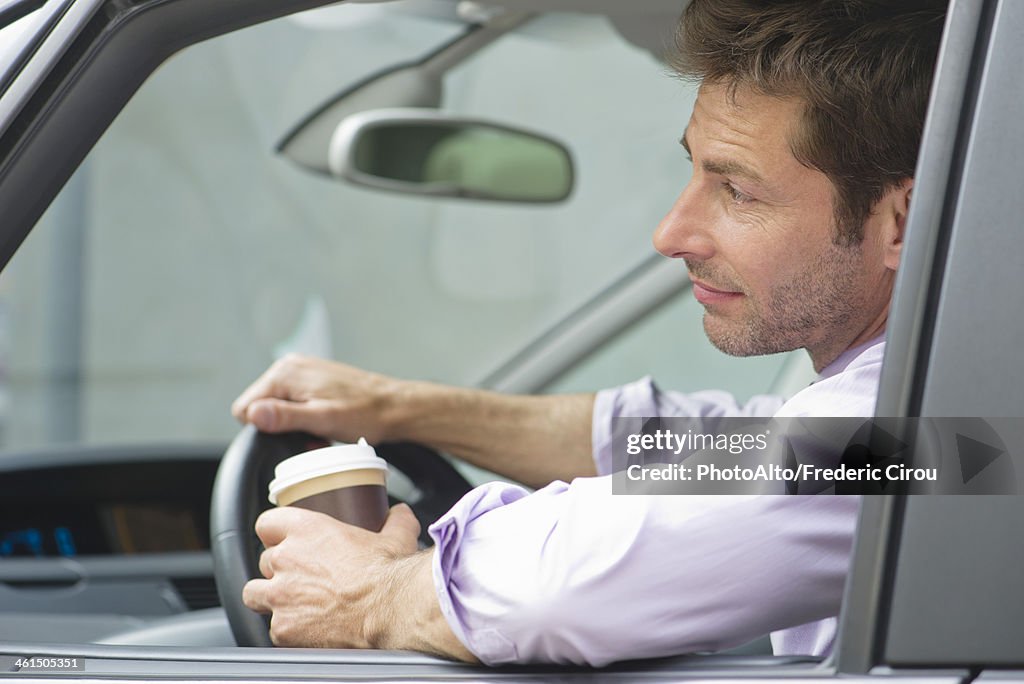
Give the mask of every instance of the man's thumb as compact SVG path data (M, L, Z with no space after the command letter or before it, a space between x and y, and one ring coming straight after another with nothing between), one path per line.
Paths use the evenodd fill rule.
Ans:
M308 408L294 402L270 398L255 400L247 410L246 419L262 432L276 433L300 430L307 431L312 431L312 417Z
M399 503L391 508L380 534L397 539L405 543L411 539L415 551L415 543L420 533L421 527L411 508L406 503Z

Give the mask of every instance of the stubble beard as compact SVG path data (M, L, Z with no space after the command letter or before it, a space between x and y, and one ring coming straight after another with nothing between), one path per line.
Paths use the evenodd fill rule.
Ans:
M712 344L721 351L732 356L748 356L772 354L800 349L829 348L841 342L863 305L865 298L858 281L862 266L860 244L850 246L830 244L829 248L793 279L772 289L765 302L746 297L747 311L740 319L726 318L711 307L705 307L703 322L705 332ZM696 275L707 270L696 265L690 271Z

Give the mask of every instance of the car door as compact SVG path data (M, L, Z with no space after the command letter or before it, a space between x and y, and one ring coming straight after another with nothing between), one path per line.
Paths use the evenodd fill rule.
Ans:
M1024 445L1022 426L1024 366L1018 349L1024 326L1021 310L1022 199L1019 188L1024 172L1024 133L1018 120L1024 108L1024 87L1019 76L1024 54L1019 38L1024 28L1024 4L996 2L953 2L922 148L905 258L899 278L877 412L879 416L920 416L933 420L943 450L950 449L963 460L984 459L976 467L1004 472L1002 495L970 495L879 497L865 503L848 592L839 669L849 673L908 672L924 667L967 679L1020 681L1024 655L1024 594L1018 570L1023 559L1019 541L1024 511L1019 485ZM981 432L986 445L980 452L962 449L961 437Z

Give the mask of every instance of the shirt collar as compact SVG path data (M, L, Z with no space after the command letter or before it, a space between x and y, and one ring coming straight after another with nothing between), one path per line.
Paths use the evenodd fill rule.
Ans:
M850 364L855 359L868 349L884 342L885 338L884 332L878 336L864 343L848 349L842 353L831 363L822 370L816 381L819 381L833 376L845 370Z

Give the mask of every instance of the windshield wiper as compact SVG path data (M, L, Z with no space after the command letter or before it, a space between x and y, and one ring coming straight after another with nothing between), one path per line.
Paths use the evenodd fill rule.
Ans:
M45 4L45 0L0 0L0 29L4 28L34 11L40 8Z

